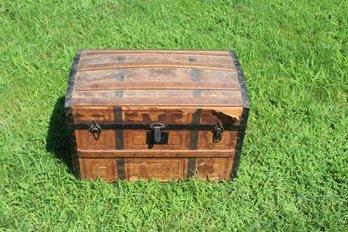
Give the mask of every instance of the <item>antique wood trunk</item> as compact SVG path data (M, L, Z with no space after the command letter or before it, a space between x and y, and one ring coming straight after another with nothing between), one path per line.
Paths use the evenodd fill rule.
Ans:
M235 177L237 173L247 121L249 108L246 85L241 67L236 55L232 52L226 51L151 50L85 50L78 53L72 67L65 105L67 124L70 131L71 152L75 176L85 179L101 179L112 181L120 179L133 180L154 178L163 181L192 177L201 179L224 180Z

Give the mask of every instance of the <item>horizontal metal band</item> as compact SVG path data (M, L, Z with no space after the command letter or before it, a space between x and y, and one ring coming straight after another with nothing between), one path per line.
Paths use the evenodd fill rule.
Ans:
M79 157L84 158L164 158L162 157L170 158L168 157L175 158L195 158L193 157L200 158L233 158L237 151L233 150L223 149L218 149L206 150L208 149L200 150L191 150L187 149L179 150L161 150L145 149L141 150L137 149L119 150L85 150L79 149L77 151Z
M217 124L164 124L164 126L161 130L165 131L166 130L204 130L208 131L213 130L216 125ZM125 123L100 123L96 122L102 130L103 129L137 129L152 130L151 125L153 124ZM223 127L225 131L243 131L246 129L246 125L241 125L223 124ZM92 123L81 123L75 124L69 123L68 122L67 127L73 129L89 129L89 128Z

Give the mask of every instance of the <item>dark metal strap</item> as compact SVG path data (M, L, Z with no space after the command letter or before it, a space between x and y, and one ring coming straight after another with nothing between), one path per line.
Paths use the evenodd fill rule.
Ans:
M121 130L128 129L130 130L135 129L139 130L143 129L146 130L150 130L152 124L126 123L128 124L122 123L100 123L96 122L100 127L102 129L117 129ZM165 126L163 130L194 130L192 131L199 130L212 131L216 125L217 124L164 124L164 126ZM223 124L224 130L225 131L242 131L246 129L246 125ZM92 122L90 123L76 123L78 124L69 123L67 124L68 128L85 130L89 128Z
M124 92L125 91L120 90L118 90L114 92L114 96L118 98L123 98Z
M190 144L190 150L197 150L198 142L199 130L193 130L191 131ZM189 158L188 161L188 168L187 172L188 178L189 178L195 175L195 167L196 159L194 158ZM199 108L192 116L192 125L196 125L198 126L200 125L201 111Z
M192 90L193 94L193 97L196 98L201 98L201 90Z
M193 130L191 131L190 144L190 150L195 150L197 149L198 139L198 135L199 131L197 130ZM195 125L199 126L201 114L201 110L199 109L193 114L192 119L192 124L190 125Z
M197 62L197 58L195 57L188 57L189 62Z
M192 69L191 77L193 82L199 82L200 80L200 70L196 69Z
M243 142L245 134L245 131L238 131L237 141L236 146L235 154L234 158L233 165L231 172L231 178L235 178L237 177L237 173L239 166L240 162L240 158L242 149Z
M230 53L232 57L237 70L238 78L239 82L241 86L242 98L243 102L243 106L248 108L249 106L248 95L247 91L246 82L245 76L241 67L241 65L238 59L238 56L232 51L230 51Z
M125 62L126 61L126 57L124 56L118 56L116 59L117 62Z
M187 177L189 178L194 176L195 175L196 163L196 158L188 158L188 168Z
M123 129L116 127L107 128L103 128L102 124L97 124L103 129L115 129L115 149L118 150L123 150L124 148L124 140ZM114 110L114 120L115 124L113 125L121 125L123 120L122 119L122 108L120 107L115 107Z
M247 91L246 82L244 74L242 70L241 65L236 54L232 51L230 53L233 59L235 65L237 69L238 78L239 84L240 82L242 96L243 106L243 110L240 121L241 124L246 125L247 123L249 111L249 103ZM233 165L231 172L231 178L235 178L237 177L237 173L240 162L240 158L245 134L245 130L239 130L238 133L236 146L236 150L234 158Z
M119 70L117 74L116 75L116 81L119 82L123 82L125 78L125 71L123 70Z
M125 179L125 160L122 158L118 158L117 161L117 176L119 180L121 180Z
M70 71L70 75L67 92L65 99L65 107L70 107L72 103L72 95L75 81L76 77L77 70L80 59L82 52L83 51L79 51L73 62L73 64Z

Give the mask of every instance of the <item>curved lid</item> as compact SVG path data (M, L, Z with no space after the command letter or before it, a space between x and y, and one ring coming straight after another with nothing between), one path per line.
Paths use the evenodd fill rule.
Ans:
M150 106L211 107L243 107L243 99L238 67L236 57L227 51L194 51L172 50L85 50L80 52L73 66L66 102L69 107L80 106Z

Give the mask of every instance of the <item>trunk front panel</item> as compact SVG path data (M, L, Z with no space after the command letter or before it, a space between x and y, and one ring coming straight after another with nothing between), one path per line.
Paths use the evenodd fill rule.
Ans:
M200 158L194 159L192 164L193 170L190 170L190 158L126 158L121 161L120 159L100 158L80 158L81 172L81 178L86 179L98 179L98 178L109 181L114 181L118 179L134 180L151 179L156 179L160 181L167 181L173 179L183 179L189 177L189 172L192 172L192 177L205 180L207 179L216 181L228 179L230 176L231 169L233 165L233 158ZM125 173L120 175L120 171Z

